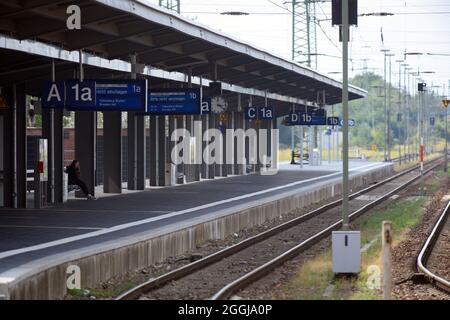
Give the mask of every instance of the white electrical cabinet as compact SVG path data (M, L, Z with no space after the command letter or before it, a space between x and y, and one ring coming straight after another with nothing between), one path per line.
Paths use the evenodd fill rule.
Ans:
M332 233L332 246L333 272L336 274L355 274L360 273L361 255L360 250L361 236L359 231L338 231Z

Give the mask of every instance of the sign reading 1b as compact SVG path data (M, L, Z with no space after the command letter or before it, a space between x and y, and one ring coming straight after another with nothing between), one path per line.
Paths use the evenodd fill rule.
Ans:
M197 88L193 89L157 89L149 91L148 100L148 104L146 113L150 114L169 115L197 115L201 114L201 98L200 89Z

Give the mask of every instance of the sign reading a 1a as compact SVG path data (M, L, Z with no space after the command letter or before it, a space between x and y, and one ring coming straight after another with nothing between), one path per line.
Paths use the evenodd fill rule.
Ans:
M96 102L96 95L95 88L96 86L95 81L85 81L81 82L77 81L67 81L66 86L66 104L68 109L87 109L91 110L95 108Z
M65 104L65 86L64 82L54 82L49 81L45 82L41 92L42 102L42 108L64 108Z

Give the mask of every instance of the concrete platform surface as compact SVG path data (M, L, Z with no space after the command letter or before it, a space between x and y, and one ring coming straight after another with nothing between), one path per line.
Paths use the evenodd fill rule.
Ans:
M236 206L256 205L271 197L291 191L304 190L328 180L340 178L339 166L334 166L335 170L324 170L320 167L301 169L297 166L287 167L282 163L282 169L277 175L271 176L252 175L231 177L226 179L210 180L192 184L107 197L95 201L79 200L71 200L67 204L40 210L31 209L23 210L0 209L0 277L8 271L40 259L90 246L99 246L103 243L113 242L139 234L157 232L168 232L188 221L207 216L211 216L225 210L231 210ZM389 164L365 162L351 163L351 175L353 175L386 166Z

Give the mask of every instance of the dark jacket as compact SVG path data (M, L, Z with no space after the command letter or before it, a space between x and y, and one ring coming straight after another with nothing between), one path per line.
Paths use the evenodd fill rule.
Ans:
M71 165L66 168L66 171L68 175L69 185L71 181L75 181L80 179L80 170L74 166Z

